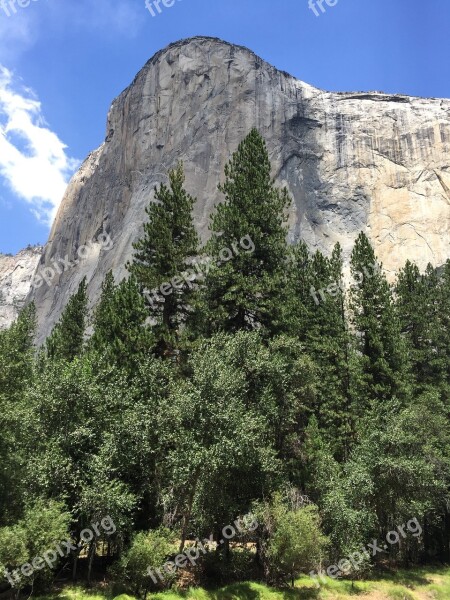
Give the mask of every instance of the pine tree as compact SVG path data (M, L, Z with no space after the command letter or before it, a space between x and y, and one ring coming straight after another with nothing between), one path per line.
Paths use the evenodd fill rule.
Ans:
M319 425L324 429L325 438L330 444L336 457L342 459L349 455L353 436L355 415L352 414L352 378L351 373L354 360L354 356L347 324L346 311L346 297L343 279L343 260L341 247L338 243L333 250L332 256L327 260L317 252L312 261L313 286L325 291L325 300L321 297L318 305L314 294L314 306L310 323L306 337L308 350L321 371L320 386L320 398L318 408ZM309 300L313 294L311 289Z
M423 276L417 266L408 260L403 269L399 272L396 287L396 304L403 335L407 344L412 364L412 374L415 380L416 392L421 393L434 386L442 388L445 377L445 368L443 364L442 355L438 350L438 340L440 329L440 317L442 313L442 304L440 296L439 276L430 264Z
M350 303L352 314L352 323L357 334L357 345L361 355L361 370L362 376L360 384L359 407L363 412L368 405L379 405L395 397L404 401L407 393L407 383L408 364L405 346L401 336L400 325L395 309L391 289L376 259L374 251L365 233L360 233L356 241L351 257L351 273L355 283L351 286Z
M145 296L149 315L153 322L160 353L163 354L175 346L180 326L184 323L190 311L190 299L192 295L193 285L186 272L190 260L197 255L199 242L193 223L192 215L195 199L185 191L183 167L181 163L174 169L169 172L169 187L163 184L155 192L156 202L151 202L146 210L149 220L144 226L144 235L134 246L135 252L132 263L126 266L135 277L141 291Z
M93 324L94 332L89 342L90 346L99 352L114 339L111 323L112 319L112 308L114 301L115 292L117 288L112 271L108 271L102 283L101 294L99 301L94 310L93 317Z
M60 320L54 328L46 343L47 356L51 359L72 361L83 352L84 344L84 340L88 310L87 306L88 302L86 278L83 278L76 293L70 299L61 316Z
M439 330L438 345L442 359L442 363L445 368L445 382L446 398L450 398L450 259L444 265L440 286L439 303L440 308L439 315Z
M113 274L109 271L103 283L101 299L95 310L93 324L94 332L88 346L105 358L110 364L125 368L132 372L136 370L137 366L151 349L153 340L150 329L145 325L148 315L144 299L140 293L138 285L132 276L115 286Z
M28 408L25 397L26 392L33 384L33 376L34 338L36 326L36 313L34 304L30 304L22 310L18 318L8 330L0 331L0 526L20 510L24 490L23 473L23 464L26 459L23 455L21 440L24 428L23 416Z
M31 303L21 311L20 315L7 331L0 331L0 396L4 395L10 400L18 393L20 394L26 387L32 376L32 372L34 345L34 338L36 327L36 311L34 303Z
M291 335L296 335L305 346L305 349L312 358L320 371L316 406L318 422L324 436L339 459L348 454L353 429L351 409L351 364L353 356L346 320L345 293L342 272L343 265L342 252L339 244L334 248L331 258L326 258L319 250L311 257L304 242L300 242L294 249L286 293L286 325Z
M287 189L278 190L270 176L271 167L265 142L257 130L253 129L241 143L225 169L225 183L218 188L225 196L225 201L218 205L210 227L213 235L206 248L212 260L212 266L206 278L204 296L209 331L223 330L231 332L243 329L249 330L263 326L272 331L279 327L283 277L288 252L286 243L285 210L290 203ZM240 248L240 241L248 240L248 250Z

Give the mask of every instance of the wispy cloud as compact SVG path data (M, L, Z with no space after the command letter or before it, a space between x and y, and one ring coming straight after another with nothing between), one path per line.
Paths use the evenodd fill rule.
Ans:
M90 0L79 0L75 9L73 4L71 9L75 12L71 16L71 22L81 29L89 30L103 33L103 35L119 35L125 38L131 38L136 35L145 22L145 15L142 4L133 0L96 0L94 5Z
M56 37L78 32L83 33L95 33L97 39L115 39L119 36L125 39L130 39L136 36L145 23L145 16L142 5L136 0L78 0L74 2L64 2L53 0L45 4L44 9L38 14L40 21L39 32L46 35L50 28L52 35Z
M41 104L32 91L21 84L8 69L0 65L0 175L5 181L17 197L27 202L35 216L41 221L50 224L62 199L69 178L80 162L69 157L66 152L66 146L53 131L49 129L43 117Z
M26 51L33 46L38 39L39 35L39 15L36 11L23 9L15 14L8 17L0 10L0 60L4 63L9 63L16 60Z
M78 0L74 2L63 2L59 0L42 0L24 8L16 7L16 13L11 12L9 18L0 8L0 61L4 64L11 64L15 62L43 38L66 36L68 32L88 32L95 33L98 38L109 38L119 36L126 39L134 38L145 23L144 7L135 0Z

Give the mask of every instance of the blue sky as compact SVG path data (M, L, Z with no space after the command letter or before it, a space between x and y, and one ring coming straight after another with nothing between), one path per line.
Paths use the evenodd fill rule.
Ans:
M338 91L375 90L431 97L450 97L450 0L340 0L317 18L308 5L308 0L178 0L153 18L142 0L32 0L28 8L18 8L8 16L0 7L0 252L16 252L30 243L44 243L48 236L49 224L63 193L65 185L76 167L104 139L106 116L111 102L132 80L137 72L155 52L176 40L197 35L215 36L250 48L272 64L317 87Z

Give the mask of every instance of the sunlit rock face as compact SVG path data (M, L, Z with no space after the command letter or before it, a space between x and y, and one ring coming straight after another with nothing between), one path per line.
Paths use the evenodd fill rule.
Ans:
M450 101L379 93L331 93L319 90L271 66L247 49L209 38L195 38L175 43L155 55L138 74L132 84L113 102L108 116L105 142L87 159L69 185L46 246L40 268L49 266L56 257L75 256L78 248L92 243L92 253L75 267L55 275L51 285L42 286L31 294L38 306L41 342L59 317L66 302L84 276L88 278L91 301L96 302L103 277L111 268L119 280L126 275L125 264L132 254L132 244L141 234L146 208L156 184L167 181L166 172L181 159L185 165L187 190L198 199L195 210L195 222L203 239L207 238L210 213L222 198L217 189L226 162L251 127L257 127L266 139L277 182L288 186L293 200L288 217L290 241L304 238L311 248L328 252L339 240L347 257L358 232L367 231L390 278L408 257L424 268L428 262L439 265L449 257L450 187ZM115 246L107 251L94 242L103 231L109 234Z
M42 253L44 248L37 246L35 247L30 247L20 252L15 256L0 254L0 330L8 327L17 317L21 309L24 305L31 288L31 283Z

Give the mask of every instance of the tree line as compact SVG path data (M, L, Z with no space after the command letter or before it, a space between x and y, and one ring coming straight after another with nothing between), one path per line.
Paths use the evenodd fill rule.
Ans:
M205 557L197 576L220 581L262 577L272 581L290 581L299 573L347 556L414 518L421 523L422 535L403 539L383 556L393 565L450 560L449 318L450 261L438 268L429 265L423 273L409 260L390 285L364 232L357 237L350 259L352 286L344 279L342 251L338 243L329 256L310 252L305 243L287 244L286 214L291 198L271 178L271 167L264 139L255 129L244 139L228 164L219 188L224 197L211 218L211 239L202 247L191 218L195 200L186 190L182 164L169 172L169 182L156 188L141 239L135 243L128 278L116 282L111 272L104 279L100 301L91 313L88 308L87 284L84 279L42 348L34 347L35 307L29 304L10 328L0 334L0 568L17 569L68 536L79 545L81 531L108 516L115 523L115 534L107 537L99 530L85 548L61 559L56 569L41 569L30 577L20 576L19 587L45 588L59 572L76 579L80 567L88 581L108 567L111 578L143 595L155 585L145 573L147 567L159 567L194 539L212 534L218 549ZM251 511L260 523L240 552L220 535L223 528ZM191 286L180 277L201 256L209 266ZM252 251L234 252L231 260L223 260L223 248L233 248L244 238L252 242ZM166 289L164 282L178 282Z

